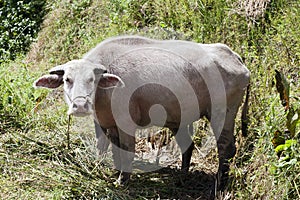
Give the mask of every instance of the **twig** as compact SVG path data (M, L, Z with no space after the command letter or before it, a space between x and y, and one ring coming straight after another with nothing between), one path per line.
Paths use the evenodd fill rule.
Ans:
M295 188L297 192L298 197L300 198L300 194L296 183L294 179L293 182L295 186Z
M70 149L70 135L69 130L70 132L70 126L71 116L70 114L68 119L67 134L67 149Z
M49 148L49 147L50 146L45 143L38 141L37 141L26 136L20 133L17 134L22 137L22 138L34 143L35 143L40 146L42 147Z

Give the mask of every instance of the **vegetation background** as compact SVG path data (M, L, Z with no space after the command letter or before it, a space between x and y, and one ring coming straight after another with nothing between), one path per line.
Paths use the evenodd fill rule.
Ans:
M236 126L237 145L238 150L231 167L232 182L223 193L218 194L218 199L300 199L300 89L300 33L299 29L300 13L300 0L294 0L107 0L23 0L0 0L0 120L0 199L7 199L144 199L209 199L211 190L206 185L211 182L212 172L192 170L191 175L182 175L175 169L134 176L128 187L117 187L112 183L115 179L114 171L106 167L105 160L96 156L93 132L80 133L71 132L71 149L66 149L65 133L67 128L66 106L61 97L61 91L34 90L32 83L40 75L45 73L47 69L70 60L79 58L98 43L111 36L130 34L137 34L159 39L182 39L205 43L221 42L226 44L241 55L246 65L251 71L251 92L249 110L249 133L247 137L241 137L240 127ZM203 162L209 167L217 161L213 154ZM189 176L187 182L182 183L183 176Z

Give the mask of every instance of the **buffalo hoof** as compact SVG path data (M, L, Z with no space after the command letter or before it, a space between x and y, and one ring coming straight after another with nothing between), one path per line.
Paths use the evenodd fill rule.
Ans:
M130 179L131 173L125 172L120 172L120 174L117 181L116 182L117 185L123 186L127 184L128 184L128 183Z
M216 187L218 191L223 191L229 186L232 181L232 176L231 178L228 171L223 172L219 172L218 171L216 180L217 187Z

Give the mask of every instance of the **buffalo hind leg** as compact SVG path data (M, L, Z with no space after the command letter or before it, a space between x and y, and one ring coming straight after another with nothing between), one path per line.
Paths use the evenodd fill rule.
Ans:
M182 153L182 161L181 170L185 172L188 172L190 165L191 158L194 147L194 143L192 140L193 126L191 123L188 127L180 128L172 128L170 129L173 133L175 136L176 141L180 148Z
M232 131L223 130L221 135L218 141L217 142L219 162L219 166L217 176L217 186L218 190L224 190L229 181L230 159L231 160L234 156L236 152L235 141L235 139Z
M230 160L234 157L236 152L235 141L234 132L235 118L238 110L239 104L237 101L235 104L230 104L232 105L227 107L226 115L223 128L222 129L221 133L217 133L218 128L212 126L213 131L214 131L217 143L219 161L219 165L217 177L217 186L218 190L224 190L227 184L228 184L229 176L229 172Z

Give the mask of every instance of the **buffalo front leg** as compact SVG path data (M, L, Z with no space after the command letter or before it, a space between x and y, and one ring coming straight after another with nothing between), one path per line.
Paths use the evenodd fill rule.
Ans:
M95 120L94 122L96 135L97 143L97 148L99 152L99 155L101 155L107 152L108 148L108 147L110 143L108 136L107 129L102 128Z
M121 166L120 151L120 147L119 136L118 129L115 127L109 129L109 136L111 141L112 147L112 155L114 164L114 168L119 171L121 170Z
M125 184L129 181L132 171L132 166L135 154L135 136L126 133L120 129L118 129L119 137L119 141L120 147L119 152L121 164L120 167L120 173L118 181L119 184Z
M171 130L175 136L176 141L179 146L181 150L182 156L182 161L181 170L185 172L188 172L190 165L191 158L194 147L194 143L192 140L193 129L193 125L191 123L189 126L182 128L175 128L171 129Z

